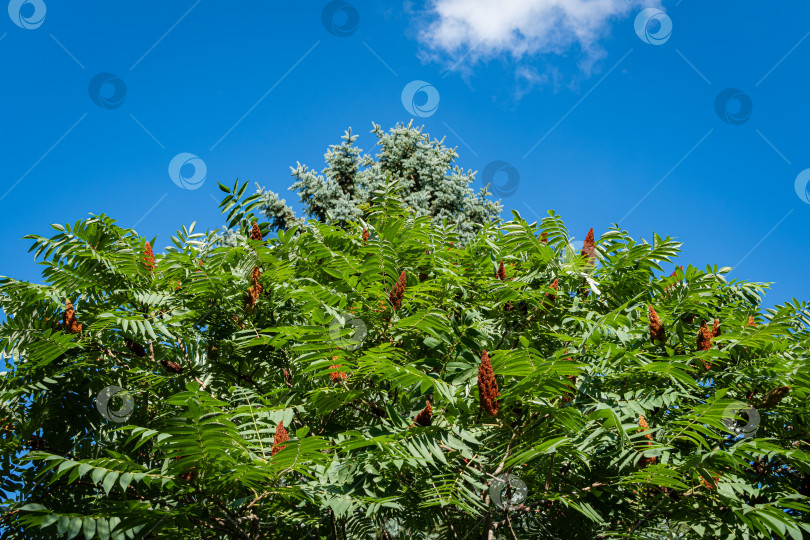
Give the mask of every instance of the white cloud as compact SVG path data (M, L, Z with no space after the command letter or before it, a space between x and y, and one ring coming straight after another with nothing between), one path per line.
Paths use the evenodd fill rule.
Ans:
M660 0L428 0L431 20L418 36L431 52L430 58L445 60L448 65L469 65L498 56L509 55L518 61L525 56L547 53L564 54L577 45L581 54L580 68L587 72L595 60L605 55L598 41L606 34L612 20L629 16L644 7L660 7Z

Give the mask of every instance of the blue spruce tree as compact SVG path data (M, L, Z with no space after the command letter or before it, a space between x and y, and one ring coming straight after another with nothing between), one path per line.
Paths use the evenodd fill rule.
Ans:
M447 148L443 140L432 139L411 121L408 125L398 124L387 133L375 123L371 132L376 135L378 151L373 158L354 145L358 135L353 135L350 128L345 133L340 144L330 146L325 155L326 167L318 174L300 163L291 169L294 182L289 189L297 192L307 217L323 222L339 224L358 220L374 196L374 192L383 188L387 182L394 182L403 203L417 216L430 216L437 224L445 220L456 227L462 244L471 239L482 225L498 217L502 208L500 201L492 201L486 186L477 194L469 187L475 178L473 170L465 171L453 162L458 156L455 148ZM305 225L304 219L296 216L292 208L274 192L259 187L260 210L264 213L272 229L287 229L295 225Z

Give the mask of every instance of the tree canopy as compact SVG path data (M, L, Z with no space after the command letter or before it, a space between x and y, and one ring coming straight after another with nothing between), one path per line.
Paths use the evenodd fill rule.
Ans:
M460 241L469 241L483 226L499 216L502 206L488 198L488 185L477 194L469 187L476 179L472 170L465 171L454 162L458 155L454 149L444 146L444 140L433 139L420 128L413 127L412 122L406 125L398 124L387 133L378 124L373 124L372 132L377 138L378 153L374 156L365 153L354 144L358 136L352 134L351 127L343 134L341 144L330 146L324 157L326 165L319 175L300 163L290 170L295 181L289 189L298 193L306 215L320 222L342 224L359 219L372 200L375 192L391 181L399 182L399 198L419 216L430 216L437 225L445 221L455 225ZM274 192L260 189L262 204L258 207L269 221L271 230L289 228L295 225L305 226L306 222L297 216L290 206Z
M725 279L728 268L675 266L680 244L667 236L638 241L615 225L575 250L561 217L554 213L532 224L513 211L511 220L487 223L462 246L463 232L401 202L403 189L397 178L378 187L362 213L345 214L344 224L313 222L268 234L273 225L252 214L263 201L260 192L245 196L247 183L226 188L221 208L237 231L230 246L215 243L216 234L182 226L162 253L153 252L150 242L103 214L71 224L55 224L53 237L28 236L43 267L41 284L0 277L0 305L7 316L0 327L0 347L11 367L0 379L0 442L5 538L501 538L801 538L808 533L808 307L800 301L763 310L762 297L768 285Z

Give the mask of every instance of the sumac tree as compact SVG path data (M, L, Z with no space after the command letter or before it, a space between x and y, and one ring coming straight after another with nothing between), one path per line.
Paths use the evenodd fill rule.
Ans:
M246 185L226 187L222 208L237 231L231 245L216 245L215 234L182 227L163 251L155 254L144 238L103 215L55 228L53 237L29 236L44 267L42 284L1 278L0 346L10 367L0 380L0 412L4 538L585 538L801 538L808 533L808 308L798 301L766 310L760 306L766 285L724 279L727 268L673 267L680 245L668 237L639 242L614 226L578 251L558 214L530 224L515 211L510 221L487 224L461 248L458 231L403 205L398 180L379 188L364 211L339 225L311 221L303 231L291 228L272 235L253 213L262 195L245 196Z

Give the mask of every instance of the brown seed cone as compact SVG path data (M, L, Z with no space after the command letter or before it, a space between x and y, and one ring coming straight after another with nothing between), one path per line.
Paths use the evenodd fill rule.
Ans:
M415 418L414 423L424 427L430 426L432 422L432 418L433 412L432 407L429 401L426 401L426 407L420 411Z
M541 242L548 244L548 235L546 232L542 232L540 238Z
M367 243L370 236L370 234L368 230L364 228L363 227L362 234L362 238L365 245Z
M648 306L649 326L651 343L655 344L657 341L663 346L666 342L666 331L659 317L651 304Z
M63 319L63 327L68 333L75 334L81 333L82 329L82 326L77 320L74 309L72 303L68 300L66 303L66 308Z
M153 273L156 266L155 263L155 259L153 249L148 241L145 243L144 256L142 257L144 266L151 273Z
M261 230L258 225L256 221L254 221L251 229L250 238L253 240L259 240L259 241L263 240L263 236Z
M504 262L502 261L501 260L498 268L496 272L496 277L502 281L505 281L506 277L505 275L505 271Z
M749 320L748 318L747 326L756 326L756 323L753 315L749 315Z
M718 337L721 333L719 321L718 319L714 319L714 322L712 332L712 337Z
M183 373L183 367L178 363L167 359L163 359L159 362L164 368L173 373L179 374Z
M499 406L497 399L500 394L490 359L485 349L482 354L481 361L478 372L478 377L479 399L481 407L487 412L493 416L497 416Z
M765 409L774 407L778 405L784 397L786 397L790 390L790 386L782 386L784 387L779 387L772 390L767 394L762 403L761 408Z
M642 414L639 418L638 424L641 429L645 430L649 430L649 426L644 416ZM652 434L648 433L644 435L648 440L652 441Z
M402 300L405 292L407 279L406 276L406 272L403 270L397 282L393 287L389 295L389 299L392 304L395 311L401 309Z
M259 282L261 272L257 265L255 266L252 272L251 283L251 287L248 291L245 301L245 308L249 309L253 307L263 291L263 286Z
M145 348L140 344L128 338L124 338L124 342L127 347L131 352L140 357L145 357Z
M696 341L698 351L706 351L711 349L712 345L711 343L713 332L709 330L704 319L701 324ZM706 370L709 370L713 365L702 360L701 360Z
M289 441L289 437L288 433L284 427L283 422L280 421L277 426L276 431L274 437L274 443L272 448L271 455L275 455L286 447L288 445L283 445L283 443Z
M595 239L593 229L592 227L587 234L583 244L581 255L587 260L590 265L595 265Z
M709 330L706 324L705 319L701 324L698 334L697 339L697 347L699 351L706 351L711 349L711 343L713 332Z

